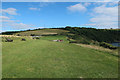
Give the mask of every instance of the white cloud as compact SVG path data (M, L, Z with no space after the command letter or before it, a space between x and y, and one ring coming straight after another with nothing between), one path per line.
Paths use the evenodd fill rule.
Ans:
M1 16L0 17L0 22L2 22L2 25L0 25L1 28L7 30L5 29L9 30L13 30L16 29L17 30L28 29L35 28L33 26L35 25L21 23L19 22L18 24L18 20L13 20L9 17L8 16L4 16L4 15L8 14L13 16L14 15L19 15L15 12L18 11L14 8L8 8L6 9L2 9L3 16Z
M0 20L0 22L16 22L13 20Z
M3 13L7 13L11 15L17 15L16 11L18 11L14 8L9 8L5 9L2 9L2 10Z
M107 7L104 3L104 5L97 7L96 6L93 10L93 14L94 14L93 18L90 19L90 23L91 22L95 25L91 25L91 26L95 26L99 28L117 28L118 27L117 23L118 25L118 6Z
M114 29L118 28L118 25L116 24L113 25L113 23L105 23L99 24L95 23L91 24L93 23L89 24L85 24L81 26L85 26L94 27L96 28L103 29L107 28L105 29L116 28Z
M111 2L107 4L110 6L118 5L118 2Z
M41 29L46 28L44 27L37 27Z
M100 16L95 16L95 17L90 19L91 22L101 23L112 22L116 22L118 18L116 17L111 16L107 15L98 15Z
M10 20L10 18L6 16L0 16L0 22L15 22L15 20Z
M42 2L40 2L39 7L44 7L50 5L48 4L53 4L55 2L49 2L51 3L47 2L49 3L44 2L46 3Z
M6 28L13 30L15 29L16 30L21 30L35 28L33 26L35 25L21 23L11 22L10 22L3 24L3 28L2 26L3 29Z
M94 8L94 12L100 14L102 14L112 16L117 16L118 12L118 6L112 7L106 7L106 5L104 5Z
M28 25L23 23L13 23L8 25L12 26L12 28L17 29L27 29L31 28L32 25Z
M24 29L28 29L33 28L33 25L21 23L17 23L17 20L10 20L12 19L6 16L0 16L1 20L0 18L0 22L3 24L0 25L0 29L1 28L5 29L3 28L13 29L18 29L19 30Z
M84 6L88 7L87 6L91 5L91 3L87 2L86 3L85 1Z
M2 22L15 22L15 20L2 20Z
M40 10L40 8L31 8L33 7L29 8L31 10Z
M115 2L120 0L100 0L103 2L113 2L114 1Z
M80 3L78 4L67 7L67 9L73 12L77 12L86 11L87 10L85 6ZM86 3L86 5L87 5L87 4Z
M11 19L9 17L5 16L0 16L1 19Z

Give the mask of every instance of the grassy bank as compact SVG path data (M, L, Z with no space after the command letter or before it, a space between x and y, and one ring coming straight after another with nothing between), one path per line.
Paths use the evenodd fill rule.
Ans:
M45 36L37 40L34 40L26 37L26 41L22 41L19 39L15 39L14 42L2 42L3 48L2 47L3 52L2 56L3 60L3 66L2 64L3 70L3 78L81 78L79 77L86 78L114 78L118 77L118 57L112 55L107 53L108 52L94 50L94 49L84 47L73 44L68 43L65 36L49 36L45 37ZM62 39L65 41L63 42L54 42L51 40L55 40L56 39Z

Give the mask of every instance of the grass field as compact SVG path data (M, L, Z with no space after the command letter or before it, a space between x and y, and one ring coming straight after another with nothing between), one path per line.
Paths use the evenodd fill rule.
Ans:
M16 35L18 35L19 34L23 36L30 36L31 34L40 35L45 35L56 34L65 33L69 32L69 31L58 29L45 29L41 30L38 30L28 31L17 33L13 34Z
M28 38L25 39L28 41L20 41L20 39L19 38L14 40L14 42L3 42L2 44L3 48L2 46L3 54L2 52L3 63L2 68L3 66L3 78L117 78L118 76L118 59L117 57L110 54L108 53L110 52L104 52L96 50L89 48L82 47L74 44L69 44L67 41L65 36L49 36L45 37L41 37L41 39L39 40L35 40ZM62 39L65 41L63 42L56 42L50 41L55 39Z

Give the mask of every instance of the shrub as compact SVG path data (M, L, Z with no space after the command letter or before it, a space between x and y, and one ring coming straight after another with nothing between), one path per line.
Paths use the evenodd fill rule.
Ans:
M69 41L69 43L77 43L77 41Z
M35 34L31 34L30 36L35 36Z
M84 40L80 41L77 42L79 43L86 44L90 44L90 41Z
M17 36L20 36L20 34L17 34Z
M118 48L108 43L104 42L100 42L100 46L104 47L105 48L113 49L117 49Z
M41 39L38 37L36 37L36 39Z
M26 39L22 38L21 41L26 41Z
M79 43L86 44L90 44L90 42L86 40L83 40L79 41L81 40L77 40L75 41L69 41L69 43Z
M5 42L13 42L13 40L12 39L8 39L6 38Z

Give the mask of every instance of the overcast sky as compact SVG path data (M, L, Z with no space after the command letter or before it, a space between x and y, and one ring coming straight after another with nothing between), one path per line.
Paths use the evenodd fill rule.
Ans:
M39 28L46 28L55 27L76 26L80 27L82 26L86 27L103 28L118 28L118 3L116 2L3 2L2 5L2 14L0 17L1 18L3 19L0 22L1 22L4 24L2 25L3 31L18 30L30 29Z

